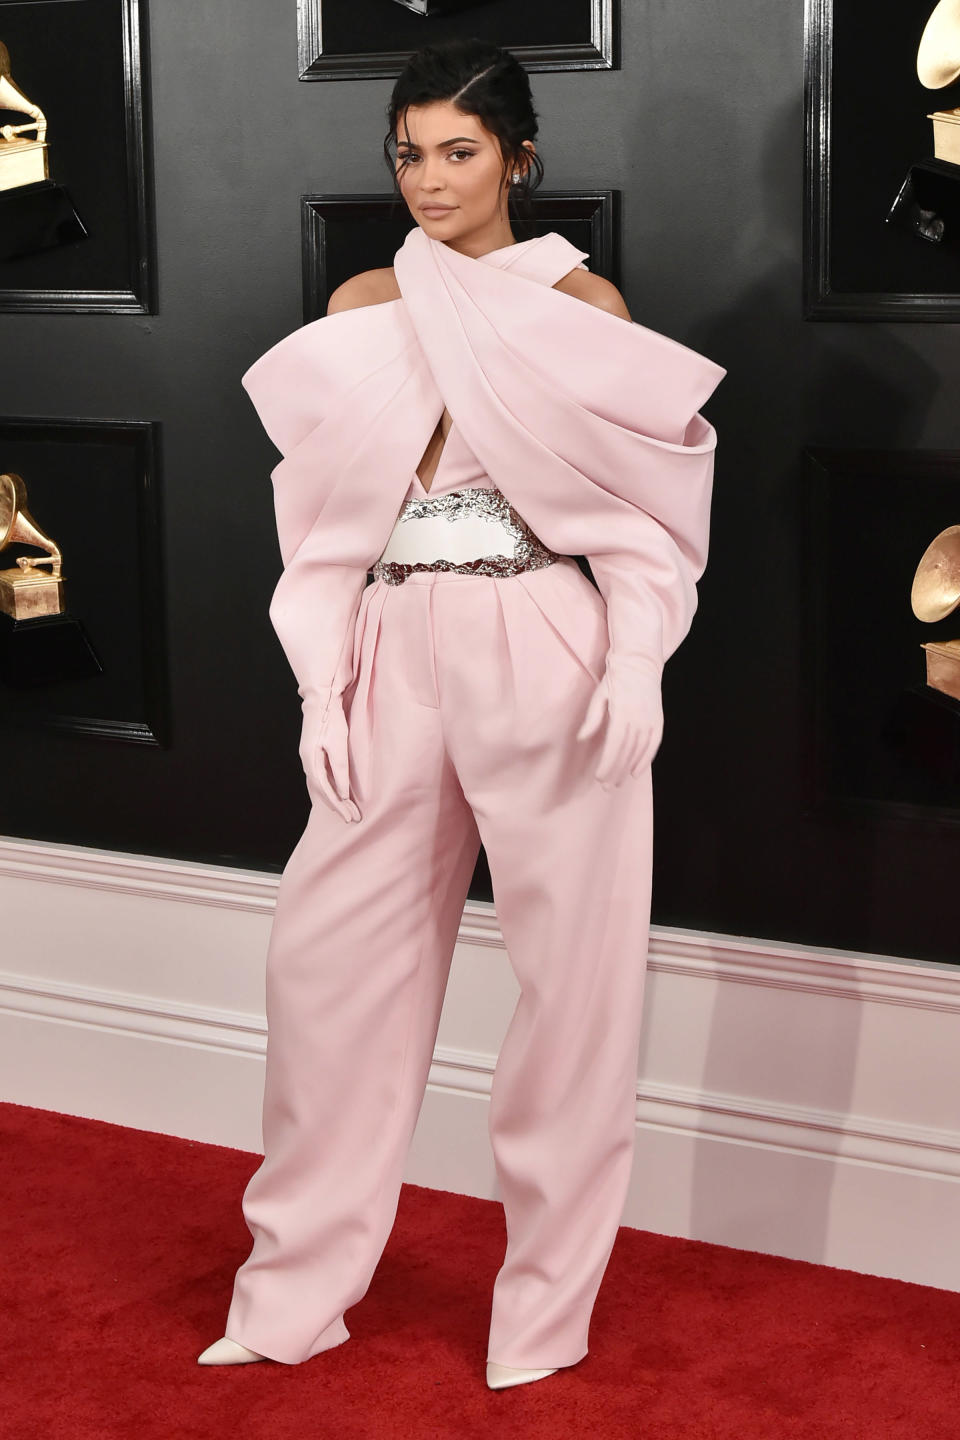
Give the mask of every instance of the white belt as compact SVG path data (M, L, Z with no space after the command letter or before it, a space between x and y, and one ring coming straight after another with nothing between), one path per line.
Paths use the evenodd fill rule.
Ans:
M473 487L443 493L434 497L415 497L405 502L373 571L375 577L397 585L413 570L447 569L476 574L509 575L551 563L558 556L538 539L498 489Z

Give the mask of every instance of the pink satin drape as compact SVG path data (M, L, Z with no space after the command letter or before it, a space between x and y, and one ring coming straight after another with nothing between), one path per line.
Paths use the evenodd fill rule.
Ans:
M386 543L411 479L445 406L494 483L547 545L562 554L586 555L607 605L611 649L662 665L688 632L707 555L715 432L698 412L725 373L720 366L669 338L545 285L544 265L561 277L585 255L553 231L511 260L510 246L475 260L413 228L394 258L401 299L326 316L285 337L249 368L242 380L268 434L284 455L272 473L283 571L271 604L270 615L303 694L343 689L350 679L349 640L368 570Z

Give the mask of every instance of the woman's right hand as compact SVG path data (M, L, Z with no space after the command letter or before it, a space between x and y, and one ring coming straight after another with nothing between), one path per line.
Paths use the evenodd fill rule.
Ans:
M359 809L349 796L348 726L340 694L310 694L302 701L303 721L299 753L308 783L312 780L326 803L346 822L358 821L361 817Z

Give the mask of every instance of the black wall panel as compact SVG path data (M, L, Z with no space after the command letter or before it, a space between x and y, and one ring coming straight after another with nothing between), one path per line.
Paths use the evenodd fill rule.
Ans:
M634 318L703 351L730 371L706 412L719 431L711 558L693 631L665 672L666 737L655 765L656 829L654 920L664 924L945 960L957 959L955 883L960 870L960 833L948 802L847 806L817 802L816 646L829 646L828 674L843 680L836 633L818 643L809 612L821 602L849 630L835 571L812 556L809 487L831 476L849 539L855 502L868 508L871 540L888 519L902 550L877 583L889 587L876 614L904 613L888 636L897 676L922 677L921 624L911 620L904 580L919 559L917 519L903 523L907 492L864 483L862 467L811 470L811 453L960 451L959 363L953 324L803 320L803 9L736 0L719 8L624 0L621 69L534 74L546 187L556 190L603 187L621 192L620 282ZM150 420L161 424L166 679L172 739L160 747L71 734L19 734L0 794L0 830L12 834L279 870L300 834L308 806L297 755L300 702L266 612L279 569L269 474L277 459L238 381L254 358L302 321L300 195L382 192L388 184L381 149L390 78L298 82L295 6L244 0L163 0L149 14L159 288L157 315L10 315L3 319L5 415ZM948 458L933 485L917 486L918 503L960 524L960 493ZM833 761L852 743L849 726L831 740ZM849 718L849 705L834 692L825 713ZM474 893L489 894L481 867ZM825 530L825 549L843 542Z

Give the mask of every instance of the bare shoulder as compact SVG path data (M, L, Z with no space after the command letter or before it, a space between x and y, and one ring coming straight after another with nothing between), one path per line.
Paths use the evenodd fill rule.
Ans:
M326 314L372 305L384 303L401 297L393 267L382 267L361 272L351 277L336 288L329 298Z
M585 270L573 269L552 287L631 322L631 315L619 290L614 284L603 277Z

